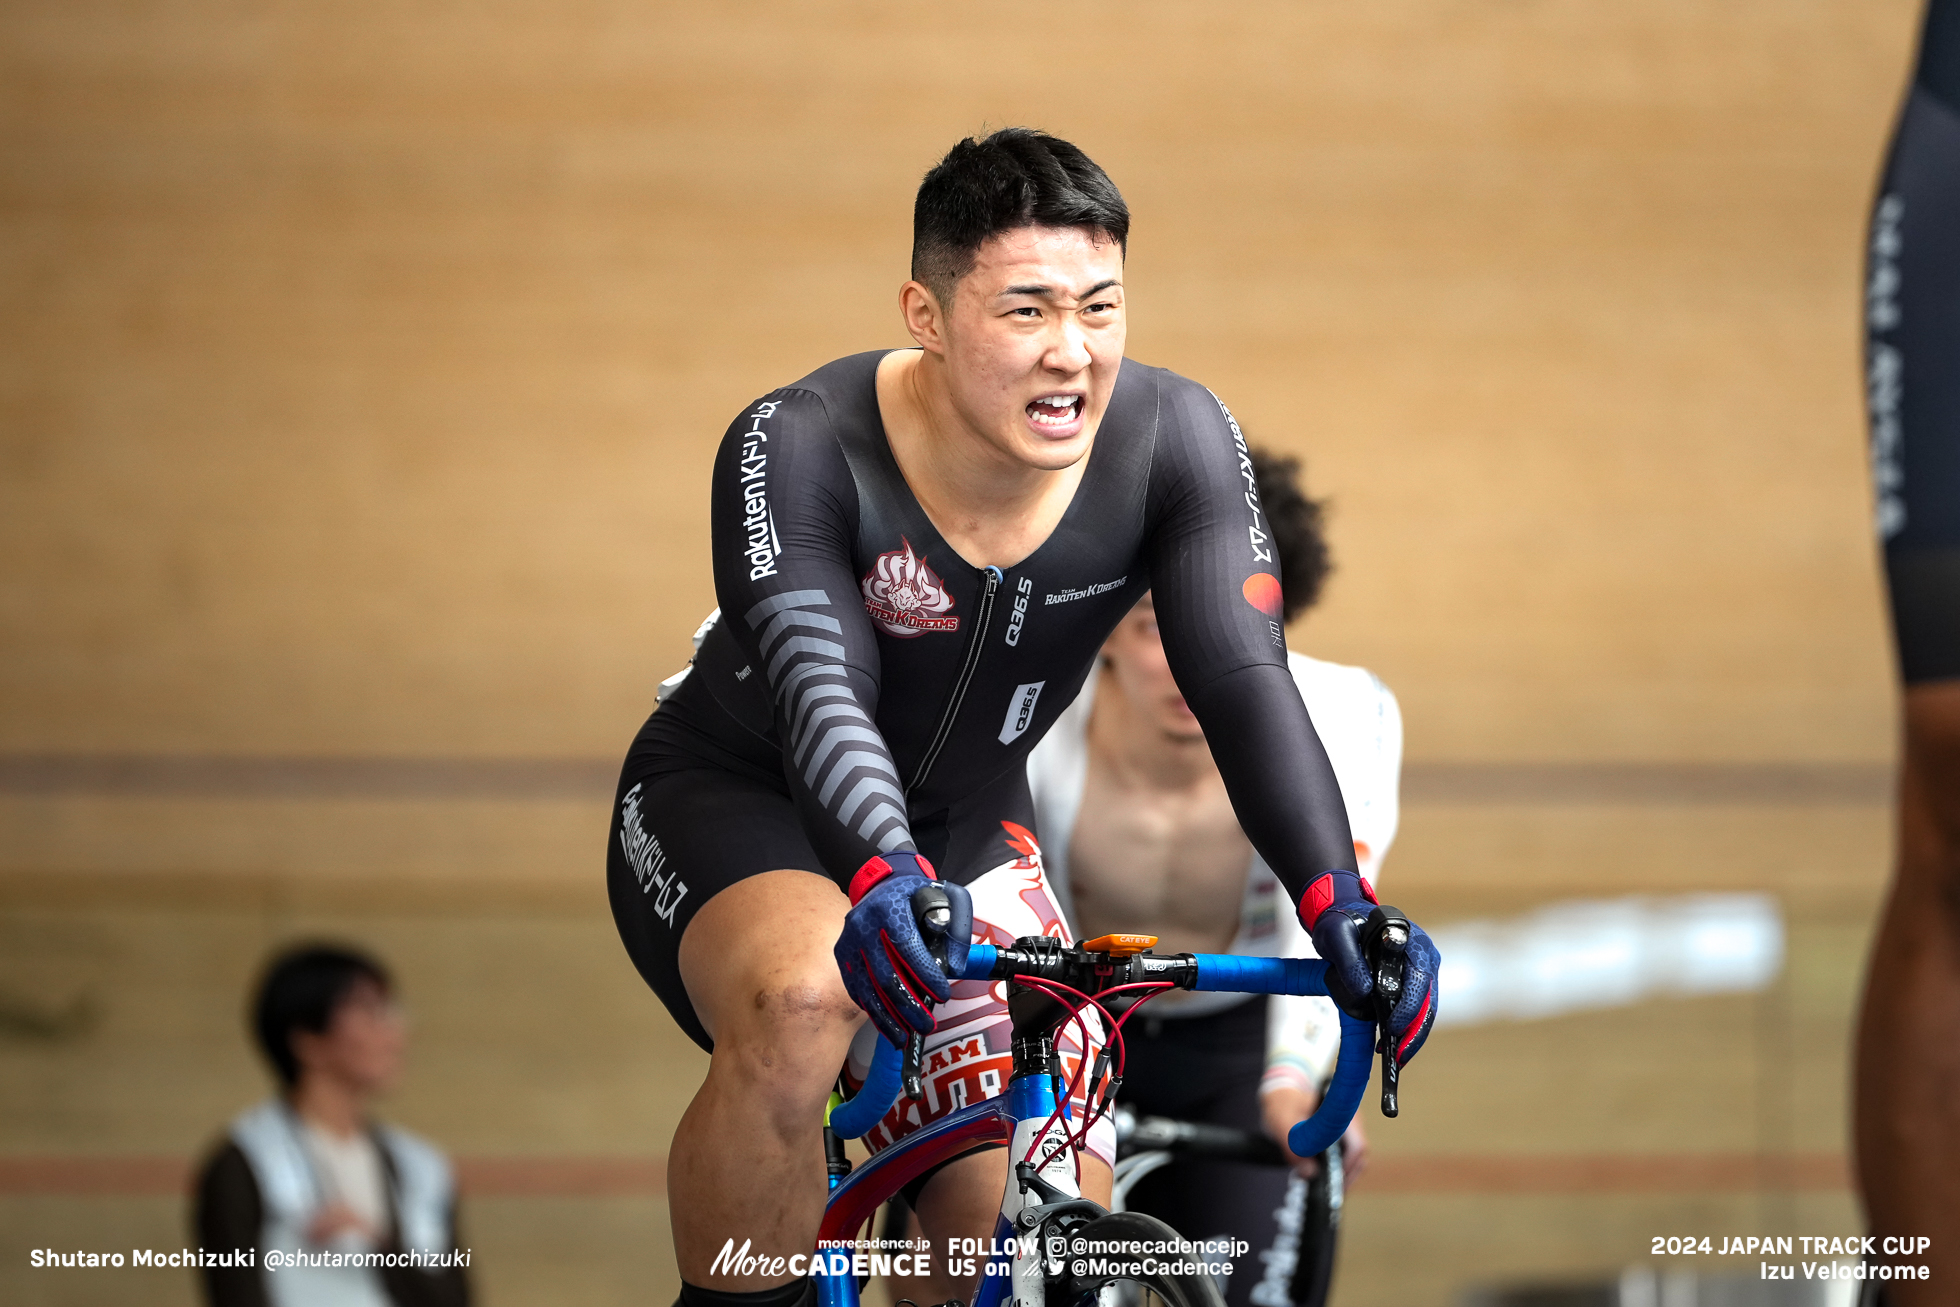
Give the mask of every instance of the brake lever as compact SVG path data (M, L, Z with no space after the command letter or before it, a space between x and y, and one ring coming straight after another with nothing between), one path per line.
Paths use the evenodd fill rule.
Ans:
M1410 937L1410 923L1396 908L1377 905L1363 926L1363 949L1374 965L1376 1015L1382 1068L1382 1088L1381 1109L1384 1117L1393 1118L1399 1114L1399 1065L1389 1023L1394 1009L1401 996L1406 978L1406 952Z
M919 1102L924 1098L923 1076L924 1034L915 1031L911 1033L906 1045L903 1063L902 1076L903 1095L909 1101Z
M910 901L913 912L929 951L945 975L950 976L945 935L952 918L950 898L938 883L928 882L914 891ZM915 1030L907 1040L902 1071L902 1092L907 1100L917 1102L924 1098L923 1072L925 1035Z

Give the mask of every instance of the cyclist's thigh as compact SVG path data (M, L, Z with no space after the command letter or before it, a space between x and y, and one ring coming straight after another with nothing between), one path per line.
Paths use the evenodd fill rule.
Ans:
M616 924L633 963L682 1028L705 1050L713 1050L713 1039L683 977L682 942L704 909L730 887L772 871L791 870L807 876L806 890L782 906L804 923L792 930L759 905L751 905L755 946L738 953L750 963L793 958L817 948L826 960L845 906L844 896L820 870L791 799L764 784L709 765L638 769L630 759L615 806L609 840L608 886ZM805 917L824 902L834 905L834 916L815 937ZM837 979L831 962L828 979Z

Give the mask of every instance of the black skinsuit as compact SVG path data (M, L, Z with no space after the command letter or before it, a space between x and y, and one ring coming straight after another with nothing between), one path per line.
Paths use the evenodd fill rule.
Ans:
M1928 8L1914 78L1896 131L1872 221L1866 304L1868 400L1878 513L1903 679L1909 684L1960 678L1960 0L1933 0Z
M1031 825L1025 755L1080 689L1106 636L1145 590L1153 591L1165 647L1181 690L1205 730L1245 832L1295 897L1321 872L1356 866L1339 788L1285 663L1278 574L1242 435L1211 392L1170 372L1125 361L1075 499L1052 534L1031 556L1006 570L969 567L940 537L901 476L884 435L874 383L881 352L844 358L752 405L726 433L711 484L714 566L721 616L701 645L690 674L645 724L625 760L610 842L609 883L616 920L633 961L696 1042L710 1046L680 983L676 949L691 914L718 889L765 870L799 867L844 881L878 852L915 849L960 884L1016 856L1010 824Z

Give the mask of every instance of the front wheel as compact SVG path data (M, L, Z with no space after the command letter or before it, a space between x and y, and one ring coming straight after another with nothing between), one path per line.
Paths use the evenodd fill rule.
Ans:
M1071 1249L1064 1263L1066 1281L1063 1293L1053 1301L1072 1307L1096 1307L1098 1295L1106 1286L1118 1286L1117 1301L1133 1301L1140 1297L1134 1289L1146 1290L1168 1307L1224 1307L1217 1281L1196 1262L1223 1259L1181 1251L1183 1241L1176 1231L1159 1219L1137 1212L1116 1212L1074 1226L1068 1233ZM1079 1240L1087 1247L1079 1254L1073 1250Z

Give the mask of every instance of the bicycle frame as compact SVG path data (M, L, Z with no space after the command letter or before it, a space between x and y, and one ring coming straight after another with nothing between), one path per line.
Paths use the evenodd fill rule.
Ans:
M1049 1266L1037 1241L1040 1231L1019 1229L1028 1196L1011 1168L1013 1160L1032 1155L1038 1140L1043 1149L1072 1133L1068 1114L1056 1114L1055 1075L1049 1070L1021 1065L1017 1065L1004 1093L960 1109L901 1138L845 1177L835 1176L818 1237L818 1257L827 1257L817 1283L820 1307L859 1307L859 1284L847 1259L837 1274L835 1252L825 1245L849 1242L887 1199L913 1178L982 1142L1007 1142L1010 1167L988 1259L971 1307L999 1307L1010 1299L1022 1307L1044 1307ZM1341 1014L1342 1045L1334 1082L1315 1116L1295 1126L1288 1143L1301 1155L1321 1152L1345 1130L1369 1081L1374 1024ZM1325 994L1324 963L1316 959L1266 959L1219 955L1183 955L1197 970L1196 988L1258 993ZM832 1110L831 1117L848 1116L852 1124L839 1132L855 1136L872 1127L896 1099L898 1050L881 1040L871 1073L858 1097ZM1080 1199L1071 1149L1057 1149L1039 1171L1040 1178L1064 1198ZM999 949L974 944L962 978L992 980ZM1053 1027L1042 1037L1052 1053Z
M819 1231L819 1247L852 1239L883 1203L918 1174L983 1142L1007 1142L1010 1158L1023 1156L1055 1109L1056 1099L1049 1075L1033 1072L1012 1077L1006 1091L997 1097L972 1104L907 1135L834 1184ZM971 1307L995 1307L1012 1296L1034 1305L1041 1303L1044 1271L1030 1235L1010 1259L991 1256ZM1025 1199L1021 1185L1009 1175L991 1245L997 1250L1010 1246ZM817 1279L821 1307L858 1307L859 1293L856 1277L848 1272ZM1041 1177L1069 1197L1080 1197L1070 1152L1062 1150L1042 1170ZM1061 1118L1049 1133L1065 1132L1069 1122ZM1006 1274L998 1270L1003 1261L1011 1262Z

